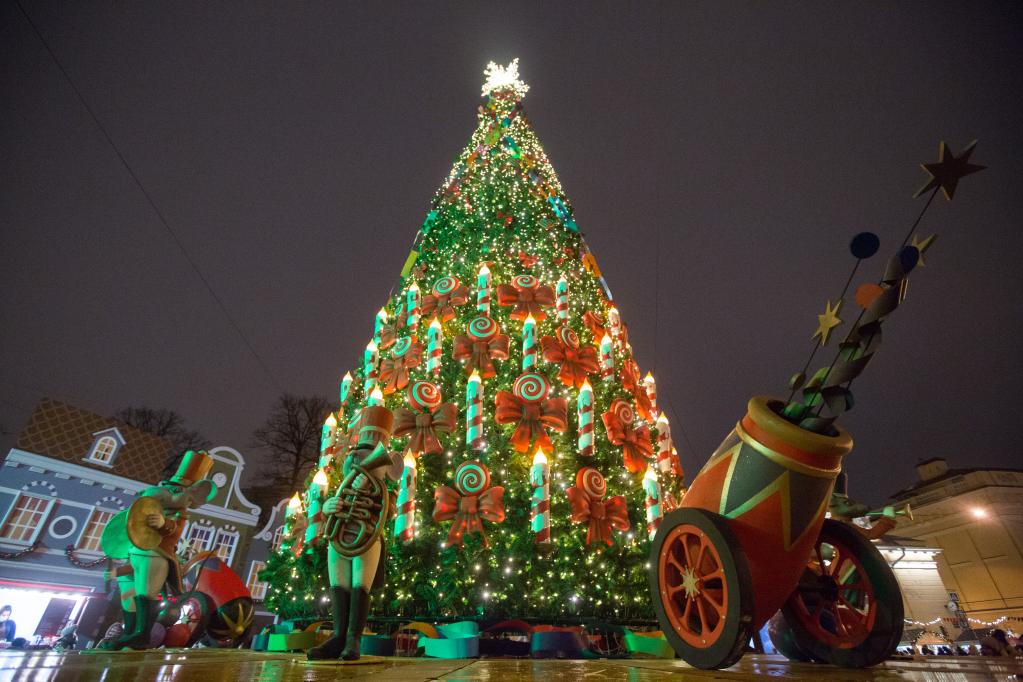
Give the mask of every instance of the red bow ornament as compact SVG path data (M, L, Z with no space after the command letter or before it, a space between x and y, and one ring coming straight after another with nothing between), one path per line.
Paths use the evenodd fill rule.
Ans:
M590 330L593 341L593 345L598 346L606 332L603 320L600 316L592 311L587 311L583 316L582 320L585 326Z
M510 440L518 452L528 452L535 441L539 446L549 452L553 449L553 445L547 433L547 427L563 433L567 427L567 401L564 397L547 399L550 389L546 379L539 374L527 373L520 376L513 385L513 392L503 391L498 392L495 398L495 421L500 424L516 424L515 430Z
M490 547L481 522L501 523L505 517L503 502L504 488L500 486L488 487L490 482L489 472L483 464L477 461L468 461L459 466L455 476L457 490L445 485L439 485L435 492L435 505L432 516L435 522L454 520L447 539L448 544L462 546L464 535L472 533L480 533L484 547Z
M537 279L530 275L520 275L513 278L512 284L503 283L498 286L497 293L497 301L500 306L514 306L510 316L514 320L524 321L530 314L537 323L546 319L545 307L553 307L555 303L555 291L550 285L541 285Z
M517 256L521 264L525 267L531 267L535 266L539 259L535 255L528 254L520 250L517 255Z
M384 350L394 345L398 337L397 330L405 324L405 318L400 318L391 323L385 322L381 324L378 347L379 350Z
M626 501L622 495L603 500L606 488L603 478L597 470L586 466L577 473L577 485L568 489L567 494L571 507L571 519L573 523L588 523L586 542L588 546L594 543L604 542L608 546L612 545L611 528L626 532L632 527L628 517Z
M546 336L540 339L542 351L542 356L545 361L557 364L560 368L558 377L564 385L581 388L586 379L588 374L597 372L599 367L596 349L592 346L580 347L578 336L572 329L563 325L556 336Z
M421 364L423 349L422 344L407 337L403 337L396 342L391 358L382 360L380 365L379 378L383 394L389 394L403 389L409 385L409 371Z
M640 370L633 358L627 357L623 362L620 372L620 375L623 389L631 393L635 392L638 383Z
M455 430L457 419L457 407L452 403L442 403L433 410L415 411L405 408L398 408L395 412L395 424L392 437L398 438L407 435L412 435L406 448L413 452L431 454L441 453L443 449L436 432L450 433Z
M500 333L500 326L489 317L481 316L473 319L468 326L468 334L456 336L453 343L453 359L464 362L466 374L471 374L473 370L477 370L482 378L491 378L497 375L493 360L508 360L510 340L508 336Z
M436 316L440 318L441 322L446 322L454 318L456 313L455 307L463 305L468 299L468 289L460 283L458 279L453 277L444 277L435 282L432 288L432 292L424 296L421 302L421 311L424 318L429 318L436 310Z
M636 417L634 410L628 403L618 398L612 404L609 410L601 415L610 442L623 448L624 465L630 472L637 473L645 470L648 465L644 460L653 458L653 448L650 438L649 428L645 423L637 428L634 424Z

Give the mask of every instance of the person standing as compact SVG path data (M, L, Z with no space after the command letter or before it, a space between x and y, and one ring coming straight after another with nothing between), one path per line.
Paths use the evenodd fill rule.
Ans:
M16 623L11 619L12 609L11 605L5 605L0 608L0 641L4 641L13 642L16 635Z

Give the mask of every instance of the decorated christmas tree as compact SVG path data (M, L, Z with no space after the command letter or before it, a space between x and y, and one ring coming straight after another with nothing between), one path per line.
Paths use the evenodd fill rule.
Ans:
M649 541L662 515L682 493L682 474L666 415L659 409L653 376L643 376L633 356L626 325L521 104L529 87L518 79L517 59L506 67L489 64L475 131L433 201L395 286L375 319L362 361L341 379L338 408L325 423L320 466L290 504L287 538L263 575L269 580L268 607L286 617L321 611L327 586L324 571L325 524L320 505L340 484L342 461L357 431L353 427L363 405L384 405L396 413L392 448L404 453L405 471L394 491L397 510L393 526L387 527L387 587L374 595L373 613L399 616L591 617L613 621L652 617L646 580Z

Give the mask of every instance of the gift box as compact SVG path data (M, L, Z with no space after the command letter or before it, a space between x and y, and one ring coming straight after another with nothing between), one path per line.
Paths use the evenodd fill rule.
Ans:
M669 645L662 631L644 632L634 632L626 630L625 635L625 645L630 654L634 655L668 659L672 659L676 656L673 648Z
M479 657L479 633L477 623L470 621L461 621L456 623L441 625L436 628L438 636L434 638L428 636L419 638L419 645L423 647L425 655L430 657L452 659Z
M284 633L273 632L269 636L267 647L267 651L285 651L306 650L323 642L330 636L329 632L321 629L327 621L319 621L313 623L303 630Z

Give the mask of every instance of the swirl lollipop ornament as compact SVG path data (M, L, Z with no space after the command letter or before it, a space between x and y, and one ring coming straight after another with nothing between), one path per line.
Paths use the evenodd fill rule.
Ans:
M477 460L462 463L455 472L455 489L442 484L435 491L435 505L432 517L435 522L453 520L447 539L448 545L462 547L466 535L479 534L484 547L490 547L484 531L483 522L500 523L506 518L503 503L504 488L500 486L490 486L490 473L487 467Z

